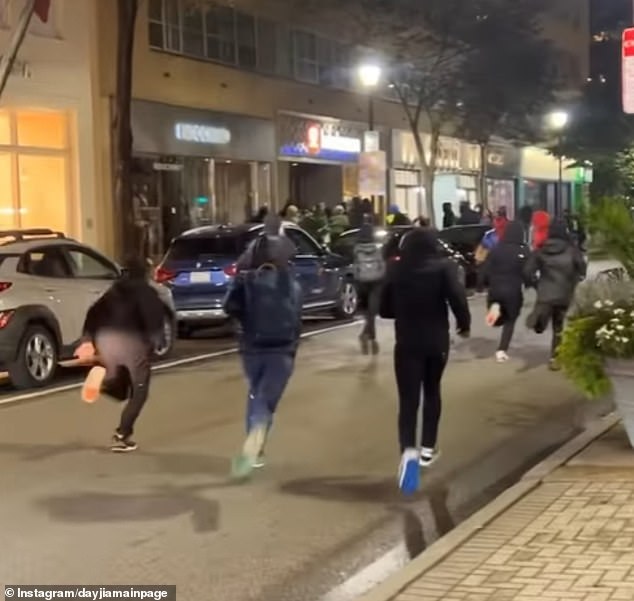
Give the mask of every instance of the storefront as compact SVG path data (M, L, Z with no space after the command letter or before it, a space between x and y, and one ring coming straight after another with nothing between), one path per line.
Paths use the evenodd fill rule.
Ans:
M489 144L486 156L487 161L486 170L486 191L487 195L486 204L487 209L495 214L500 208L505 208L509 218L513 220L516 210L516 192L520 170L521 154L519 149L509 144L495 141Z
M573 207L573 191L576 173L575 169L570 167L572 161L563 158L561 168L562 177L561 188L561 194L559 194L559 183L560 161L546 150L538 147L528 147L521 150L521 178L519 205L524 207L525 205L547 211L552 215L560 215Z
M330 207L357 196L359 192L359 180L358 161L363 148L364 133L366 129L363 125L320 117L314 117L284 113L279 113L278 118L278 167L280 199L291 201L302 208L308 208L322 202Z
M132 117L134 141L134 162L135 218L141 231L145 228L149 255L160 254L173 237L188 229L212 223L241 223L255 212L259 206L271 205L272 177L272 166L275 159L275 135L273 123L265 120L134 100L132 107Z

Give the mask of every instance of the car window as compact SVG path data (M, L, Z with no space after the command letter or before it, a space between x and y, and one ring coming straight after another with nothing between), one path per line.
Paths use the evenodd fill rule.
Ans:
M93 254L80 249L67 249L73 271L74 276L78 278L97 279L115 279L119 277L119 273L114 266L103 259Z
M34 249L24 254L18 269L19 272L39 277L58 278L68 278L72 276L70 270L63 253L60 248L54 247L41 249Z
M356 245L359 233L358 231L354 231L345 233L335 239L331 246L332 252L347 258L352 258L354 250L354 246Z
M297 255L312 256L318 255L320 251L319 247L305 234L299 230L291 228L288 228L284 231L291 241L296 245Z
M236 257L240 256L244 251L253 238L255 238L259 231L236 234L219 234L202 237L187 237L174 240L168 251L166 258L167 261L195 261L205 257L223 256Z

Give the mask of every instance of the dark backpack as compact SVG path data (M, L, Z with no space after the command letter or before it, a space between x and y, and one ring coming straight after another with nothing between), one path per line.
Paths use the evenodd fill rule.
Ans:
M381 281L384 277L386 272L386 262L383 256L382 248L375 243L371 242L367 243L360 243L354 246L354 265L355 279L361 283L373 283Z
M271 348L288 346L296 342L299 334L301 317L301 301L293 273L288 269L280 270L270 264L266 264L257 269L249 271L245 274L245 312L244 333L255 347Z

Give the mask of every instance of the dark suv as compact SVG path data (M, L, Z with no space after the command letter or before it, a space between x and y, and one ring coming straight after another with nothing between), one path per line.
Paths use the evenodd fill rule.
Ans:
M223 301L228 287L236 272L236 262L252 240L261 234L263 225L251 223L236 226L226 225L203 227L186 232L174 239L155 274L156 281L168 286L172 292L180 334L186 338L196 329L227 322L227 316L223 309ZM285 233L296 246L297 253L293 263L304 294L304 313L330 312L338 318L349 319L355 316L358 304L358 297L353 281L352 267L349 261L323 247L302 229L291 223L284 223Z

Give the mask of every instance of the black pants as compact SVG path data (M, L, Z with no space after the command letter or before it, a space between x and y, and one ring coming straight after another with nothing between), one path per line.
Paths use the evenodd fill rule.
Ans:
M395 371L399 396L399 440L402 453L407 448L416 448L417 429L421 399L423 404L422 417L422 447L435 448L437 442L439 423L442 409L441 392L441 381L447 362L447 354L431 356L413 353L402 348L397 345L394 353Z
M507 352L509 349L511 341L513 336L516 323L516 320L508 320L503 323L501 336L498 348L499 351Z
M540 334L546 331L549 321L552 325L551 358L555 358L561 339L568 307L559 305L553 305L538 302L533 311L529 316L527 322L529 329L534 329L536 333Z
M103 365L106 369L106 375L104 383L104 392L119 400L128 400L122 412L117 433L126 438L132 435L134 431L134 426L147 400L149 391L151 346L139 337L128 333L113 331L109 331L98 334L96 341L96 346Z
M361 291L364 305L364 325L361 336L372 341L376 340L376 320L379 310L381 291L381 283L370 284L364 284Z
M555 358L559 346L561 342L562 334L564 327L567 308L565 307L552 307L551 317L552 323L552 334L551 353L551 357Z

